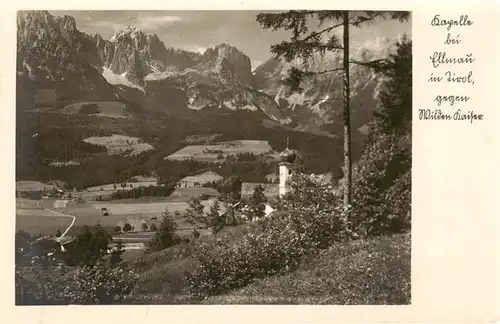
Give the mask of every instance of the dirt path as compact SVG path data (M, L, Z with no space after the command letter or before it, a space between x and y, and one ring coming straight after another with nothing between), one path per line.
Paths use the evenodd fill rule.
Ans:
M71 215L65 214L48 209L43 209L58 216L72 218L72 221L68 227L56 240L59 241L67 234L74 224L76 220L76 217Z

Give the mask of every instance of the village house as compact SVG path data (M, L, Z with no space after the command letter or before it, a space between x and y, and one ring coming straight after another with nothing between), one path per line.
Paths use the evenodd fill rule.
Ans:
M210 183L219 181L223 179L223 177L216 173L211 171L209 171L204 173L193 176L189 176L185 177L178 182L177 186L180 188L190 188L203 187L203 185Z

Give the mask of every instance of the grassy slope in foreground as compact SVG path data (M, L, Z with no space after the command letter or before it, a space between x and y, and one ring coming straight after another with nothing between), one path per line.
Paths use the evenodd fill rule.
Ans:
M395 305L410 304L411 263L410 250L411 239L409 235L397 235L389 237L381 237L376 239L355 241L347 244L334 246L308 261L302 263L301 267L295 271L285 275L265 278L248 286L225 295L211 297L204 303L213 304L315 304L362 305L390 304Z
M410 304L410 235L395 235L390 237L381 237L368 240L362 240L336 245L318 255L305 260L297 270L288 274L263 279L243 288L224 295L211 297L202 302L209 304L363 304ZM184 293L185 285L184 275L192 270L196 262L187 256L182 246L176 246L150 255L131 264L141 273L138 285L137 304L179 304L200 303Z

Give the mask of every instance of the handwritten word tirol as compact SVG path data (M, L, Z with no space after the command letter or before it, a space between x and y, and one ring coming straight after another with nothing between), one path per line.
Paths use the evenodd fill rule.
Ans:
M434 17L431 21L431 26L442 27L448 27L446 28L449 32L453 26L467 27L472 25L473 23L472 21L468 19L468 15L462 15L458 20L450 19L441 19L440 15L438 14L434 16Z
M448 57L446 52L434 52L432 56L429 57L434 67L435 68L436 68L443 64L469 64L473 63L476 59L474 58L472 53L469 53L464 56L460 57Z
M456 102L466 102L470 100L470 97L468 96L448 95L437 95L434 100L438 104L436 105L441 106L442 103L449 103L450 106L454 106Z
M446 80L451 83L467 83L473 85L475 84L474 80L472 76L474 74L470 70L467 76L462 76L456 74L458 73L454 73L450 71L446 71L448 72L445 72Z

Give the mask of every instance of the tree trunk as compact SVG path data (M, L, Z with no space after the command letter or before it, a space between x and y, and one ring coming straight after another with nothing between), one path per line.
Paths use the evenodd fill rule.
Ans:
M344 207L348 207L351 203L352 170L351 159L351 138L350 115L350 92L349 57L349 15L348 11L343 11L343 67L344 71L343 88L343 117L344 139Z

